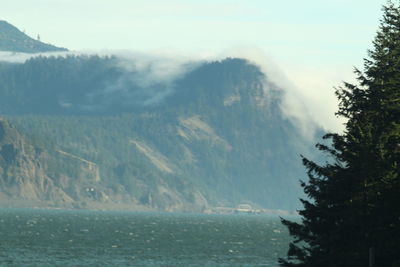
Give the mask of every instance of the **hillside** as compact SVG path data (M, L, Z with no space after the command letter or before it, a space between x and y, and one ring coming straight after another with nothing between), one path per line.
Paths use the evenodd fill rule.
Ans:
M298 155L310 152L311 142L304 139L293 124L282 115L280 108L282 91L269 81L258 67L242 59L227 59L220 61L188 64L186 73L168 82L143 83L139 78L143 76L142 71L122 68L119 63L122 59L115 57L81 56L34 58L22 64L1 63L0 76L3 82L0 86L0 112L28 139L48 153L42 160L45 174L61 189L76 207L130 207L134 209L147 209L185 211L200 211L208 207L219 206L233 207L241 203L248 203L256 207L293 210L297 207L297 199L302 194L297 181L305 175ZM94 193L96 197L83 194L86 190ZM2 190L7 193L9 189L5 186Z
M152 207L141 203L125 191L123 187L116 185L113 189L109 188L102 183L98 165L80 157L58 149L49 151L31 143L25 136L20 134L17 130L4 119L0 119L0 206L5 207L47 207L111 209L152 210L159 210L165 207ZM192 206L188 203L183 207L182 202L186 199L180 199L176 197L175 201L180 204L179 210L189 210L193 211L200 210L197 206ZM165 192L180 195L164 186ZM167 199L168 205L173 206L171 199ZM206 205L200 201L199 205Z
M44 163L47 156L45 151L31 144L13 127L4 119L0 119L0 173L1 177L0 184L0 201L3 205L6 204L20 205L21 203L28 204L44 202L51 200L51 204L62 203L72 202L72 199L67 196L63 190L56 186L53 180L47 175Z
M0 51L9 51L14 52L33 53L48 52L59 51L67 51L67 49L58 47L48 44L41 42L38 40L33 39L24 33L19 30L14 26L5 21L0 20Z

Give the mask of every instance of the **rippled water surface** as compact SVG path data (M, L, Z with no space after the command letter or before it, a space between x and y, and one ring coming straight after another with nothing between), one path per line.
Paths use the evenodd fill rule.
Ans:
M197 214L111 212L91 211L53 210L0 209L0 266L11 266L276 266L277 258L286 254L289 238L287 231L278 218L259 215L207 215Z

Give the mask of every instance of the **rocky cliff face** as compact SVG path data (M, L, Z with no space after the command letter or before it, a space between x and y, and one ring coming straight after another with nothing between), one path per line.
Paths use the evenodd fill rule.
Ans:
M261 208L295 210L302 190L297 182L305 176L298 154L306 154L313 144L302 137L295 125L282 114L280 107L282 91L267 79L258 67L243 59L228 59L191 65L186 72L171 81L144 83L143 79L150 75L145 70L141 71L121 68L119 59L115 57L81 56L64 57L43 57L33 58L22 64L0 64L0 112L13 126L3 120L1 175L2 200L34 201L53 206L113 209L117 208L141 210L186 211L200 211L208 207L233 207L244 203Z
M200 211L207 207L207 202L200 192L194 192L193 201L189 202L177 191L162 183L158 184L156 190L148 194L145 200L139 200L127 193L122 185L111 189L102 183L99 167L94 163L72 154L59 150L47 151L32 144L26 137L22 135L6 120L1 117L0 122L0 207L48 207L114 209L137 210L161 210L170 211L183 210ZM74 176L61 172L53 172L48 164L57 160L66 164L70 167L74 167Z
M0 62L0 116L7 119L0 119L0 206L32 206L174 211L201 211L209 207L234 207L242 203L260 208L295 210L302 191L298 183L305 175L298 154L307 154L313 143L304 138L293 123L281 113L282 91L255 65L243 59L233 58L210 62L162 62L112 56L34 56L22 63ZM29 53L66 50L34 40L5 21L0 21L0 50Z
M55 185L54 181L50 178L46 172L46 165L45 160L48 155L45 151L28 143L26 139L13 127L5 119L0 119L0 201L14 200L21 202L33 202L49 201L63 203L69 203L73 201L63 190Z

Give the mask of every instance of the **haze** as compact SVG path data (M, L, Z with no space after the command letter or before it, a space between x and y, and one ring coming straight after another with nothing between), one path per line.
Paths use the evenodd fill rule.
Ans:
M169 1L89 0L84 1L68 0L41 0L37 1L17 0L2 0L1 18L24 30L29 35L35 37L39 35L42 41L65 47L77 51L88 51L133 50L139 52L162 54L179 54L188 57L200 58L228 56L246 56L269 69L275 82L287 88L289 93L286 100L287 114L293 117L299 113L299 109L306 108L308 114L321 125L330 130L341 130L341 124L333 115L337 108L337 103L333 93L333 87L340 85L341 81L353 81L352 66L360 67L376 31L379 22L381 5L386 1L346 1L342 0L322 1L313 0L303 1L273 1L269 0L235 1L219 0L209 1L183 1L173 0Z

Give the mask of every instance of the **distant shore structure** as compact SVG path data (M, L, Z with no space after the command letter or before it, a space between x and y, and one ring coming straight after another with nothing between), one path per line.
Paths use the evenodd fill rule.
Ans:
M204 209L204 213L209 214L255 214L274 215L284 216L287 215L296 215L295 213L285 210L260 209L256 209L254 208L249 204L238 204L236 208L228 207L211 207L205 210Z

